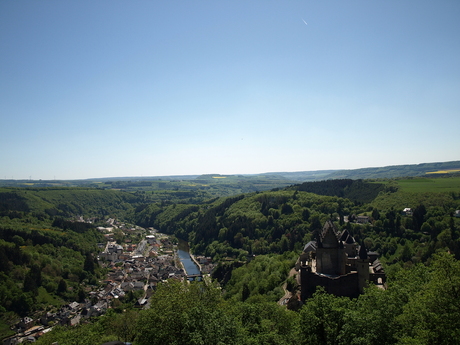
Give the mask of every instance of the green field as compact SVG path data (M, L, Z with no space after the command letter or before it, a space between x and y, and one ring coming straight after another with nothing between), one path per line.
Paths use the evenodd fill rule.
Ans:
M460 176L435 178L437 177L428 178L420 177L388 181L386 186L397 186L398 190L394 192L381 193L377 198L372 201L371 205L379 209L387 210L392 208L401 210L407 207L415 208L418 204L423 204L427 207L434 206L441 206L456 209L460 206L457 201L460 197Z
M420 193L433 192L460 192L460 177L456 176L457 177L439 178L415 178L411 179L397 180L397 182L402 192L416 192Z

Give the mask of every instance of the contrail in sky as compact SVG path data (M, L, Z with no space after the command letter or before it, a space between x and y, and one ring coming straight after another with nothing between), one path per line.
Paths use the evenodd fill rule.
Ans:
M306 24L304 25L308 25L306 21L302 18L302 21Z

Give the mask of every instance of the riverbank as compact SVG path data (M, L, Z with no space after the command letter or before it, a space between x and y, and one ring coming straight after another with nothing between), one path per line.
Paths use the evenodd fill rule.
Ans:
M177 248L177 255L182 264L187 275L201 275L201 266L197 261L195 257L190 253L188 243L180 239Z
M197 266L200 272L201 273L202 273L202 269L201 265L192 253L189 252L189 254L192 260Z

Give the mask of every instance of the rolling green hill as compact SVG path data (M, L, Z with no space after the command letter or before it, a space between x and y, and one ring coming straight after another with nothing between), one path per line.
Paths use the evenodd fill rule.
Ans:
M217 174L197 175L130 177L97 178L78 180L12 180L4 179L0 180L0 187L31 187L35 188L50 187L76 187L108 189L119 189L129 191L160 191L180 189L195 192L199 191L206 194L201 197L227 196L246 192L269 190L303 182L310 182L337 179L378 179L423 176L428 174L447 175L460 173L460 161L445 162L427 163L378 167L372 167L346 170L342 169L288 172L275 172L255 174L221 175Z
M291 187L296 190L308 192L320 195L335 196L349 199L356 202L371 202L379 193L385 189L385 184L376 182L367 182L362 180L342 179L332 180L313 182L306 182L300 185Z
M392 208L400 210L407 207L414 208L423 203L426 207L440 208L449 214L460 208L460 205L457 203L460 198L460 176L452 176L454 177L427 178L423 177L406 179L398 179L390 181L383 181L386 185L385 191L381 193L371 202L371 206L381 209L387 210ZM390 192L397 189L397 192Z
M37 214L45 214L49 216L55 216L57 215L67 217L80 215L91 216L102 216L112 214L117 214L120 216L131 209L133 204L142 200L134 194L120 191L110 190L105 191L92 188L64 188L55 187L51 188L0 188L0 211L2 215L8 215L14 212L31 212Z
M446 178L428 179L367 181L355 180L336 180L306 183L292 186L279 190L243 194L231 197L216 199L201 205L172 204L168 205L152 204L135 213L135 218L138 224L145 226L153 226L165 232L174 234L189 241L194 251L211 256L218 260L226 257L243 258L248 254L280 253L291 250L298 250L314 236L314 231L321 227L325 220L332 218L340 228L347 227L359 241L369 238L369 246L373 249L388 253L390 258L399 246L389 243L395 238L406 237L411 240L426 241L433 239L445 230L453 229L460 220L451 218L455 210L460 208L460 190L457 177ZM407 207L414 209L423 204L425 209L424 216L416 220L401 214L402 210ZM364 226L344 222L344 216L364 215L369 217L369 224ZM420 230L424 222L426 229L430 229L431 237L424 238ZM423 256L428 246L418 255ZM456 239L452 237L451 247Z
M150 226L188 241L194 253L210 256L221 265L216 271L228 286L225 297L235 301L248 294L253 302L277 299L282 291L280 285L285 279L289 266L307 242L314 238L326 220L332 219L339 229L347 229L359 243L380 253L382 262L389 267L389 274L401 268L429 261L434 253L448 250L460 259L460 218L453 217L454 211L460 209L460 177L431 174L427 177L381 180L359 180L347 179L310 182L262 191L219 197L219 193L229 193L248 180L238 176L204 175L194 180L163 182L175 184L177 189L161 192L158 202L147 191L136 189L130 191L118 189L53 187L0 188L0 301L4 315L25 315L38 308L84 297L83 284L93 284L101 273L97 268L91 272L85 269L85 263L97 250L95 244L103 239L93 225L74 221L77 216L94 217L102 220L110 216L131 221L141 226ZM194 184L198 186L213 185L216 197L204 199L205 193L198 199L193 191L180 189L181 183ZM368 224L359 224L353 221L357 215L368 216ZM249 255L261 256L252 264L245 264ZM407 207L413 208L413 215L405 215L400 212ZM240 267L232 280L231 273L236 267ZM198 203L188 203L184 201L200 199ZM186 193L173 198L171 193ZM62 290L62 284L72 288ZM239 281L238 276L247 283Z
M350 170L338 170L324 177L324 179L366 179L389 178L407 177L416 176L424 176L429 173L440 171L446 171L453 170L454 174L457 169L460 169L460 161L449 161L451 162L428 163L405 165L400 165L381 167L356 169Z

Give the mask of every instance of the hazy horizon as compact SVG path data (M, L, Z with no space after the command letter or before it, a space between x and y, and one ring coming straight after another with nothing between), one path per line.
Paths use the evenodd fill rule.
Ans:
M236 176L240 175L245 176L256 175L279 174L287 174L324 172L328 171L329 172L343 171L367 169L373 169L393 167L413 165L430 164L443 163L456 162L460 161L447 161L443 162L424 162L412 164L391 165L387 166L363 167L351 169L324 169L314 170L292 171L273 171L269 172L247 173L242 172L238 173L229 174L211 173L189 174L185 174L157 175L137 175L115 176L104 176L83 178L69 179L61 179L55 176L53 179L35 179L29 176L29 178L19 179L4 177L3 180L18 181L53 181L86 180L113 179L127 179L132 178L137 179L160 178L172 177L173 178L185 177L194 176L211 175L232 176Z
M459 160L460 91L460 1L446 0L437 2L420 0L373 2L358 0L344 2L314 1L269 2L249 1L224 2L92 1L53 0L42 2L18 0L0 2L0 129L0 178L62 180L131 176L170 176L212 174L228 175L327 170L341 170Z

